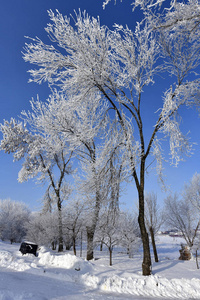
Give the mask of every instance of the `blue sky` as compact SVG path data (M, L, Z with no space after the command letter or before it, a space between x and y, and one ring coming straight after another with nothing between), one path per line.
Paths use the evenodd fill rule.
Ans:
M24 45L26 41L25 36L33 37L37 36L45 42L49 42L44 28L49 21L47 10L50 9L54 10L58 9L62 14L66 15L73 14L74 9L86 10L89 14L95 17L100 16L101 23L110 27L115 23L128 24L130 28L134 26L135 22L140 16L138 10L136 15L132 13L130 5L131 1L118 2L114 6L114 1L109 4L105 10L102 9L102 0L9 0L1 2L0 33L0 109L0 123L13 117L17 118L21 111L29 109L29 101L38 94L41 99L45 100L49 94L49 89L45 84L41 85L37 85L33 83L28 83L29 76L27 72L31 66L22 60L22 53ZM0 155L0 199L11 198L12 200L25 202L32 209L37 209L41 207L41 201L44 191L44 187L38 186L32 181L20 184L17 180L18 171L20 170L21 162L17 162L13 163L12 155L4 154L1 150ZM171 186L171 190L179 192L187 181L192 177L195 172L200 172L200 136L199 132L200 124L200 120L197 113L191 110L183 111L184 117L182 125L185 133L190 130L191 141L196 142L194 154L184 162L180 163L179 167L175 168L166 163L165 168L166 184ZM148 94L149 100L145 105L144 114L147 120L147 129L152 128L152 124L149 119L148 115L149 109L154 109L154 105L160 96L157 94L162 87L162 82L156 90L149 90ZM152 191L157 192L158 198L161 203L167 194L161 191L155 175L155 171L151 171L147 177L146 182L146 191ZM137 196L134 185L129 187L122 197L122 202L127 203L130 207ZM155 109L159 108L155 105Z

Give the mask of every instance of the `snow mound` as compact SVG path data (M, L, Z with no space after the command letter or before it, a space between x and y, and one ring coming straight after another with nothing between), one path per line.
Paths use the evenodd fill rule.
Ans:
M14 255L7 251L0 251L0 266L5 268L12 269L18 271L24 271L30 268L29 264L28 264L23 260L25 259L16 259L16 257Z
M39 260L38 263L42 265L47 266L62 268L67 269L73 269L77 271L85 272L89 272L90 271L92 266L89 262L85 261L82 259L68 253L59 255L60 254L52 254L49 252L40 252L38 258L39 256Z
M13 259L13 255L9 252L5 251L0 251L0 266L5 267L6 267L11 263Z
M173 279L169 280L155 275L153 275L146 277L134 277L122 278L118 276L114 276L100 279L96 276L88 274L84 274L82 277L83 282L88 286L95 289L99 288L106 292L111 292L123 294L127 294L137 296L145 296L157 298L164 297L178 299L200 299L200 288L199 290L200 283L200 279L190 279L192 280L184 279Z

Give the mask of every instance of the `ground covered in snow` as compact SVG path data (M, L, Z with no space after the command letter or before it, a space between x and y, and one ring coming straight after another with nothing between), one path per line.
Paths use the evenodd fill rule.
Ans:
M141 276L141 264L142 260L141 253L138 253L130 260L126 254L115 250L113 257L113 266L109 267L109 260L107 251L100 252L96 250L95 255L96 259L92 262L88 262L67 252L60 254L43 247L38 251L38 257L28 254L23 256L19 251L19 244L10 245L10 243L0 242L0 300L84 300L88 299L101 300L108 299L112 300L133 299L143 300L152 299L200 299L200 270L197 270L195 259L188 261L178 261L180 245L183 240L180 238L175 238L160 235L157 239L157 244L160 263L154 263L152 275L147 277Z

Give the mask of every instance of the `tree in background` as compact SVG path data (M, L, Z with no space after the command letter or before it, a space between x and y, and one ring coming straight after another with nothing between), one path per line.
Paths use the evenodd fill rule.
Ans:
M194 206L192 206L190 201L188 199L184 199L178 200L178 196L175 194L176 195L171 195L166 198L165 201L165 210L166 224L172 228L177 230L182 233L183 236L186 242L189 247L192 247L196 238L198 229L200 225L199 218L199 213Z
M82 201L78 200L72 201L66 205L63 214L63 219L64 227L63 225L64 231L64 241L66 237L67 240L71 239L73 248L74 255L76 255L76 249L77 241L81 239L80 238L81 231L83 228L85 224L85 220L84 216L85 210L85 203Z
M109 252L109 261L110 267L112 264L112 258L114 247L119 246L125 248L130 258L132 258L135 252L138 250L141 243L140 233L136 215L129 212L124 212L119 209L114 211L113 207L105 207L101 212L97 227L97 230L95 234L95 240L96 244L103 244L108 248Z
M76 14L76 18L63 17L58 11L54 13L49 11L51 22L45 29L56 47L44 44L38 37L34 39L24 48L24 57L25 61L35 64L38 68L29 71L33 81L39 83L47 81L51 87L56 87L73 97L75 105L79 105L80 101L88 94L95 95L99 94L109 107L108 113L114 111L123 133L131 171L138 192L139 206L139 223L144 252L142 267L144 275L151 275L151 261L148 232L145 225L144 204L145 172L151 154L158 160L157 169L160 176L162 172L162 162L161 133L169 137L170 151L173 163L177 165L182 158L183 153L190 154L191 148L188 139L180 130L180 120L178 115L179 107L199 104L198 98L200 81L196 75L200 63L199 48L199 17L196 13L199 4L192 0L185 5L173 2L168 10L164 9L158 12L156 5L161 1L140 1L136 2L145 13L142 21L137 23L134 30L118 25L112 30L100 25L99 19L91 18L85 13ZM148 85L155 85L157 73L165 78L166 87L164 87L163 94L158 100L156 120L153 112L155 122L152 126L151 134L147 136L145 132L145 121L143 113L143 102L149 98ZM185 11L188 11L190 18L185 18ZM74 20L74 24L69 23Z
M108 249L109 251L109 263L111 267L112 265L112 256L113 250L115 246L120 244L121 237L120 232L120 222L119 211L117 211L112 208L108 209L104 209L100 216L98 224L98 226L95 238L96 243L104 244Z
M187 201L191 202L192 206L198 210L200 214L200 174L197 173L196 172L190 181L189 184L185 184L185 185L183 193L183 198Z
M140 233L139 226L136 214L133 213L129 211L127 212L121 212L120 217L120 232L121 238L120 245L121 245L126 248L129 258L132 258L135 252L137 252L139 248L141 245L141 238Z
M157 196L154 192L150 192L145 195L145 222L149 231L151 238L153 249L155 262L158 262L158 257L155 240L155 236L158 232L160 228L163 224L165 220L164 219L164 215L162 211L159 208L157 201Z
M28 208L24 203L12 201L10 199L6 199L4 200L0 200L0 236L2 240L9 240L11 243L16 242L21 242L24 237L25 237L26 233L27 230L26 225L29 220L30 216L30 212Z
M52 248L52 250L55 250L59 240L58 220L57 211L53 212L35 212L31 214L30 219L26 224L27 231L26 236L27 239L41 246L53 247Z

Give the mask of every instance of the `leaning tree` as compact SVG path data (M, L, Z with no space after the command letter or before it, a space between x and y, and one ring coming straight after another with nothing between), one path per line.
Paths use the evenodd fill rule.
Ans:
M139 222L144 253L142 266L144 275L151 275L151 260L148 235L145 224L144 209L145 172L150 155L154 155L158 161L157 168L160 175L162 170L162 162L161 133L169 137L170 149L172 160L176 165L180 161L182 152L188 153L191 149L187 137L183 135L180 129L180 120L178 116L179 107L198 104L199 77L195 73L199 66L200 58L199 51L200 47L199 38L199 6L197 2L189 0L188 4L175 3L168 9L158 10L155 5L149 5L141 22L137 23L133 31L127 27L116 25L112 31L105 26L101 26L98 18L90 18L85 12L76 14L76 18L64 16L58 12L49 11L51 22L46 29L51 41L51 45L44 44L39 38L32 39L24 48L24 61L37 65L36 69L30 70L31 80L38 83L46 81L53 87L59 88L74 97L74 102L78 105L83 96L99 93L104 101L108 103L109 107L108 113L115 111L119 123L123 131L132 174L138 192L139 206ZM146 126L143 112L146 101L150 101L158 108L154 108L157 114L149 112L148 118L156 119L150 134L145 133ZM156 95L154 101L149 97L148 85L153 89L156 81L156 76L161 74L165 79L165 84L162 96ZM189 14L189 19L184 15L187 10ZM146 1L139 1L142 5Z

